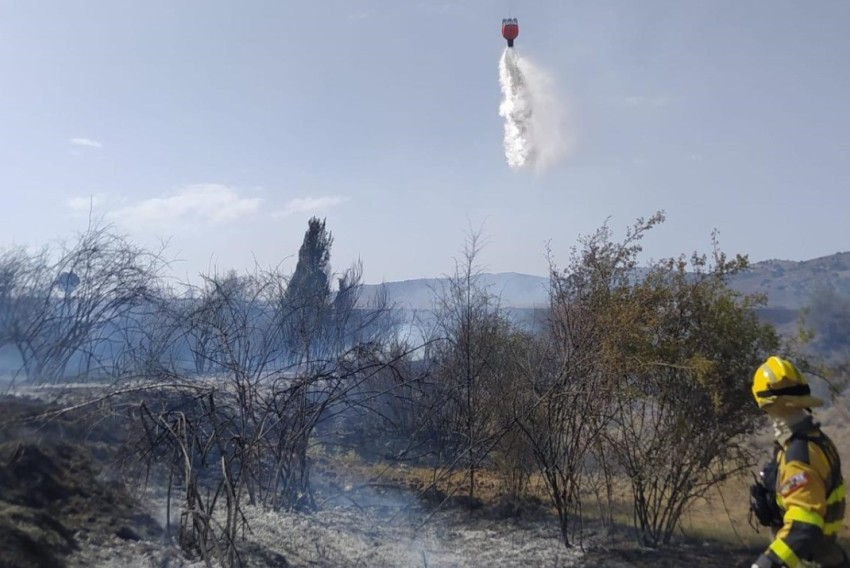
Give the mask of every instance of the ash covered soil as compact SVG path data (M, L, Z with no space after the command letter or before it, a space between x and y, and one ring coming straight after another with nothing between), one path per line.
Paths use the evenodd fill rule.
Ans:
M463 567L493 566L610 567L615 568L700 566L704 568L750 566L758 551L695 543L683 543L662 551L642 550L632 544L627 530L606 533L588 528L583 546L567 549L561 544L556 519L539 504L504 502L472 508L455 499L436 507L437 500L422 499L405 487L348 478L317 468L315 480L319 510L312 513L283 513L247 506L245 514L251 528L241 548L246 566L305 567ZM162 488L127 481L114 462L122 431L115 422L92 414L69 413L46 420L39 417L52 408L44 402L30 398L1 397L0 408L0 568L73 567L201 568L204 563L181 552L165 532L166 502Z

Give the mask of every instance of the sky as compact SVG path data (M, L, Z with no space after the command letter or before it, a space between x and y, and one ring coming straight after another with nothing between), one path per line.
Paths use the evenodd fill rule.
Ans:
M368 284L450 274L471 232L479 232L485 244L477 260L485 271L547 274L546 246L563 266L578 239L608 222L618 239L635 219L664 209L668 220L644 238L644 259L710 251L714 229L725 252L747 254L752 261L771 259L803 260L850 250L850 111L850 34L846 33L850 4L844 1L732 0L565 1L561 0L321 0L301 1L148 0L144 2L0 0L0 247L44 245L84 229L91 213L146 247L166 241L176 275L188 279L213 269L279 266L291 271L310 216L324 217L334 238L331 263L340 272L360 258ZM505 44L499 29L502 17L518 17L520 33L515 50L550 77L570 150L545 170L511 170L504 156L498 66Z

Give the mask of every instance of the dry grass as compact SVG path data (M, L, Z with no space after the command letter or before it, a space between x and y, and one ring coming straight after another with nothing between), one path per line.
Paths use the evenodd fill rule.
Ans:
M707 498L695 502L681 519L676 546L654 551L637 547L629 530L615 531L605 546L588 549L583 566L606 566L621 568L672 568L681 566L683 561L706 568L747 568L771 539L768 529L750 524L748 511L750 478L748 474L737 477L714 489ZM466 471L446 472L429 468L365 461L352 451L346 454L317 455L318 469L341 484L367 484L386 485L413 492L435 504L442 498L463 495L468 491ZM484 469L477 472L475 494L481 506L490 507L514 498L511 491L512 481L497 471ZM842 456L850 456L850 411L845 404L835 404L831 408L818 411L816 417L836 443ZM632 523L631 499L628 484L620 479L615 490L612 514L615 524L621 528L630 528ZM523 496L527 501L537 503L535 510L546 514L549 500L544 483L539 475L530 475ZM585 518L592 523L601 518L597 497L588 487L582 494ZM767 427L751 441L767 458L772 440L772 431ZM838 536L846 549L850 549L850 527L845 527Z
M678 534L689 539L708 540L738 548L764 547L770 539L769 532L754 521L755 528L749 521L749 491L750 477L741 475L712 490L707 499L701 499L695 502L682 518ZM424 496L464 496L468 490L468 477L465 471L448 472L431 468L364 462L353 451L343 456L323 457L318 460L322 474L329 474L341 483L355 483L357 479L362 483L386 484L416 492ZM485 506L494 505L506 498L514 498L505 479L496 471L481 469L476 474L475 497ZM842 408L829 410L821 417L829 432L835 439L843 455L850 455L850 434L850 412ZM616 525L631 526L632 514L629 489L625 480L620 480L615 487L612 514ZM535 473L530 478L522 498L542 503L548 503L546 487L540 475ZM598 520L601 514L597 496L589 490L582 495L586 517L590 520ZM850 541L850 526L846 526L840 533L841 539ZM766 447L770 439L769 432L760 440Z

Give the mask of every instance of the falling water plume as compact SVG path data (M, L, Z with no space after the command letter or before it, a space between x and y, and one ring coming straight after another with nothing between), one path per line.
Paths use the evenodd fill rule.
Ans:
M504 120L504 149L507 162L512 169L531 167L540 171L554 164L568 153L573 145L565 133L564 122L565 114L563 101L555 94L552 80L548 75L524 58L519 57L514 48L506 48L499 62L499 77L502 95L499 114Z

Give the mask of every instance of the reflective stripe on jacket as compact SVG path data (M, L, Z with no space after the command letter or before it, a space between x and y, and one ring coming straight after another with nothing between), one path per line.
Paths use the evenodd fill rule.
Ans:
M795 432L786 446L778 448L777 459L779 466L776 488L777 501L784 514L783 525L764 554L777 564L794 568L803 560L817 559L819 549L826 543L835 540L842 526L845 510L845 487L842 477L840 459L832 441L814 425L809 422L806 429Z

